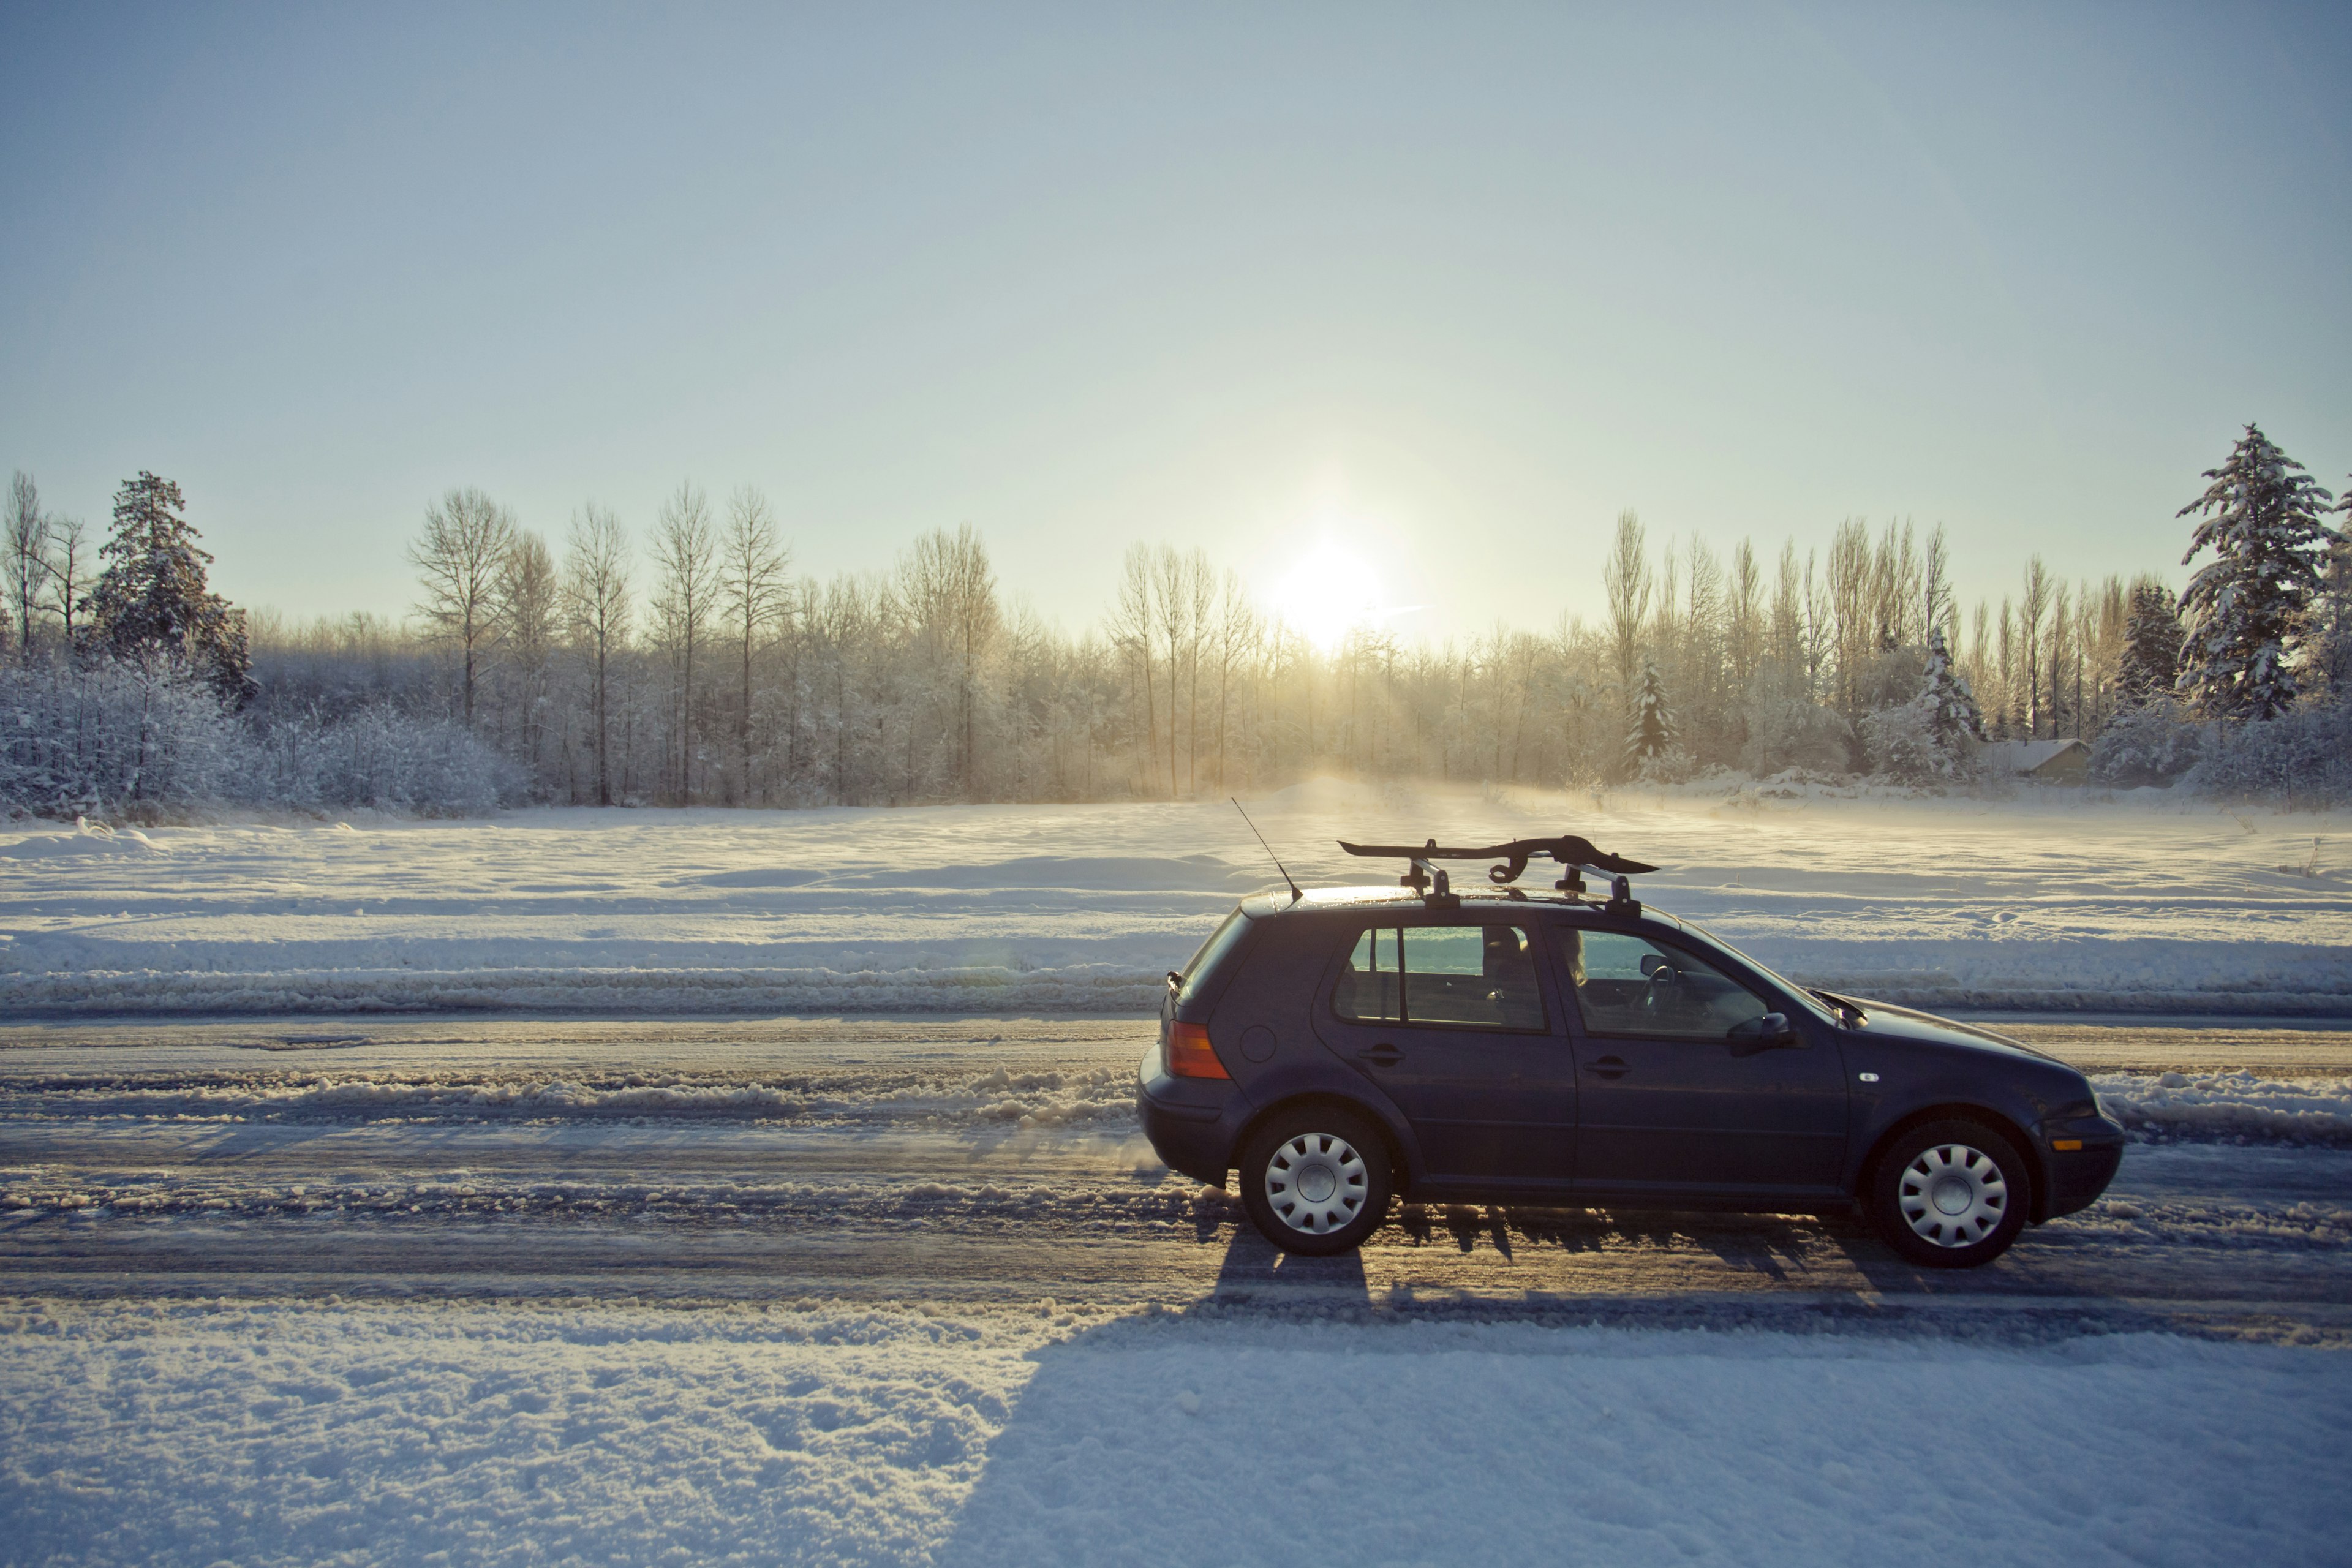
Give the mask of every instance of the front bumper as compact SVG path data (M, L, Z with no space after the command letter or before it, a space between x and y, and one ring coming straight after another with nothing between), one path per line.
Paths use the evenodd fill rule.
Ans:
M2063 1118L2042 1122L2036 1130L2048 1175L2049 1191L2042 1217L2053 1218L2084 1209L2103 1194L2119 1169L2126 1133L2121 1125L2103 1116Z

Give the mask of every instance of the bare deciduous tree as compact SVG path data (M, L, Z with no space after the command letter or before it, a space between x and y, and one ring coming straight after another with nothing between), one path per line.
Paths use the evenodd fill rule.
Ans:
M89 568L90 552L86 525L79 518L49 517L50 550L48 559L51 607L60 620L62 645L69 650L76 646L77 618L82 599L91 589Z
M1794 542L1786 542L1778 562L1771 613L1771 648L1783 689L1776 695L1811 700L1811 689L1797 690L1805 668L1805 603Z
M653 614L677 673L675 716L678 741L675 775L679 801L690 805L694 797L694 767L698 747L696 662L719 588L718 544L707 501L699 488L688 481L664 504L656 522L653 553L657 574Z
M1951 580L1945 528L1939 523L1927 533L1920 560L1919 577L1919 598L1923 614L1917 640L1924 646L1930 632L1946 628L1950 640L1957 644L1958 617Z
M1745 699L1755 671L1763 638L1763 605L1761 573L1751 542L1743 537L1732 555L1726 594L1726 651L1728 678L1735 699Z
M955 722L960 740L953 771L966 799L979 799L979 771L976 731L981 665L1002 622L992 571L983 542L968 523L952 534L936 529L919 539L901 568L901 581L919 631L953 679L956 703Z
M1187 588L1184 558L1171 547L1162 546L1157 554L1152 575L1158 629L1166 645L1170 698L1167 761L1169 795L1172 799L1179 792L1177 767L1178 710L1181 675L1181 650L1190 635L1192 603Z
M591 704L597 805L613 804L609 752L612 664L629 637L631 612L629 547L625 535L611 510L589 502L575 515L568 544L562 589L565 613L573 641L591 662Z
M1830 595L1818 573L1814 552L1807 551L1803 577L1803 599L1805 616L1803 652L1807 700L1818 701L1827 694L1823 673L1832 646Z
M0 585L4 585L7 597L19 658L30 658L36 647L35 618L39 610L41 592L49 574L50 521L42 511L37 487L32 477L19 469L12 477L5 518L0 521Z
M1216 576L1206 552L1196 547L1184 561L1189 673L1186 794L1197 794L1200 709L1199 689L1203 643L1209 636L1216 593Z
M1123 559L1118 594L1109 624L1113 642L1128 654L1132 667L1139 672L1143 689L1145 729L1137 755L1142 766L1139 783L1148 792L1156 763L1158 732L1152 647L1155 620L1150 552L1139 542L1130 545Z
M424 595L415 608L441 637L455 644L462 654L462 716L468 730L474 726L478 678L498 634L498 584L517 533L513 517L478 489L453 489L427 510L423 533L409 546L408 558L419 572Z
M1218 712L1216 743L1217 786L1221 793L1228 788L1227 745L1230 731L1229 705L1235 667L1255 649L1262 635L1262 623L1237 574L1229 569L1223 574L1213 641L1218 659Z
M543 752L549 675L558 639L560 586L554 559L543 538L533 531L520 530L499 573L498 612L506 659L517 675L518 739L522 754L535 772L539 768Z
M1625 510L1617 518L1612 551L1603 564L1603 580L1608 609L1608 633L1621 700L1631 702L1643 626L1649 611L1652 584L1644 531L1634 510Z
M753 703L753 659L759 638L788 617L790 607L787 579L791 552L778 542L774 520L766 499L758 489L744 486L730 498L728 526L721 549L720 587L729 624L739 644L740 669L740 708L737 714L738 747L747 799L750 792Z
M2040 700L2043 618L2051 607L2053 586L2044 563L2038 554L2031 557L2025 570L2018 625L2020 647L2022 656L2022 700L2021 716L2028 738L2039 738L2043 710Z
M2070 586L2062 580L2055 582L2053 595L2053 618L2045 663L2048 684L2047 710L2053 740L2062 734L2069 716L2064 712L2068 654L2076 643L2074 605Z
M1850 723L1860 718L1864 662L1875 645L1874 559L1865 520L1849 517L1835 529L1823 568L1832 629L1837 708Z

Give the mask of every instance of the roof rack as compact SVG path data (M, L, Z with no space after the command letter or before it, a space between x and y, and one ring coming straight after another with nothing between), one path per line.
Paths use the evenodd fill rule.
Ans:
M1377 858L1404 858L1410 868L1400 883L1433 900L1453 900L1447 870L1434 863L1441 860L1494 860L1487 872L1489 881L1505 887L1517 880L1532 859L1549 858L1565 868L1553 888L1570 896L1585 891L1585 873L1611 881L1610 911L1630 917L1641 914L1641 905L1632 898L1630 877L1655 871L1660 868L1603 852L1581 836L1565 835L1555 837L1521 839L1481 847L1444 847L1431 837L1423 846L1361 846L1339 840L1339 847L1351 856Z

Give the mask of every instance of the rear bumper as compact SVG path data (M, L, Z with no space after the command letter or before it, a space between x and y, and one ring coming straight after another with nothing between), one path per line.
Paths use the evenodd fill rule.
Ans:
M2103 1194L2119 1169L2126 1134L2119 1124L2101 1116L2046 1121L2039 1129L2042 1155L2049 1176L2049 1192L2042 1218L2053 1218L2078 1211L2089 1205Z
M1163 1162L1178 1172L1212 1185L1222 1186L1231 1164L1240 1128L1247 1115L1245 1100L1229 1080L1175 1079L1158 1069L1159 1052L1156 1044L1141 1064L1137 1085L1137 1110L1144 1135Z

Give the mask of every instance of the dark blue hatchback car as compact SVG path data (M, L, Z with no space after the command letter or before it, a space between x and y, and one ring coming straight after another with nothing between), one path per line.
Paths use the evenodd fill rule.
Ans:
M1508 889L1454 894L1419 860L1406 888L1344 888L1251 899L1231 912L1167 988L1159 1038L1140 1067L1138 1100L1145 1134L1171 1168L1217 1186L1237 1167L1249 1215L1270 1241L1304 1254L1354 1248L1381 1225L1392 1200L1815 1213L1859 1206L1898 1253L1925 1267L1969 1268L2002 1253L2025 1226L2085 1207L2117 1171L2124 1138L2080 1072L1996 1034L1926 1014L1801 988L1689 924L1632 901L1623 880L1609 901L1585 898L1574 871L1551 897Z

